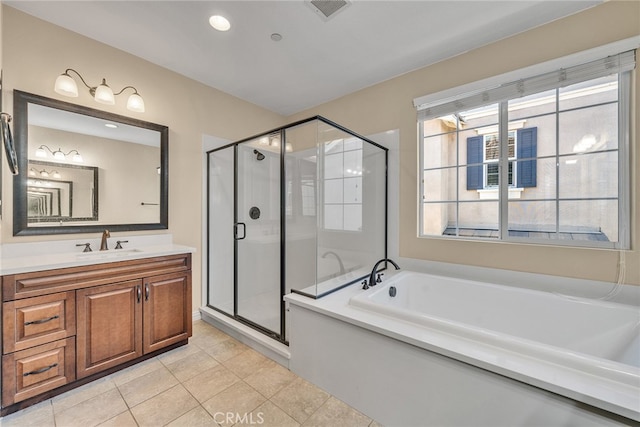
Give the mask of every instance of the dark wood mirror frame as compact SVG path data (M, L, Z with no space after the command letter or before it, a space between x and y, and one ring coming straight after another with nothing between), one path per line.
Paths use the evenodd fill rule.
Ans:
M18 169L21 173L13 177L13 236L85 233L101 232L106 229L112 232L163 229L168 229L168 127L136 119L57 100L16 90L14 90L14 109L13 113L14 137L18 162ZM53 227L39 227L29 226L27 215L27 176L26 172L28 161L28 107L30 103L121 123L151 130L158 131L160 136L160 218L158 223L107 224L91 225L87 224L75 225L64 225Z

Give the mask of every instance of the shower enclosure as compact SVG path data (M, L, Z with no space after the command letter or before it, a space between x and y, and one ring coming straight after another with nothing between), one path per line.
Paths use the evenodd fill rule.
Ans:
M208 152L208 189L207 305L282 342L287 342L285 293L296 292L316 299L362 279L369 274L374 263L386 255L387 149L322 117L317 116L235 143Z

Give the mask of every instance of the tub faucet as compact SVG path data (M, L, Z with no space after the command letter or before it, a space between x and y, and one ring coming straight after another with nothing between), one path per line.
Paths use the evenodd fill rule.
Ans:
M111 237L110 236L110 234L109 230L104 230L102 234L100 249L100 251L103 251L108 250L108 245L107 238Z
M320 257L325 258L326 258L330 255L334 256L338 262L340 270L339 274L342 275L346 273L343 262L342 261L338 254L332 251L327 251Z
M378 261L374 266L369 277L368 282L365 280L363 284L363 289L367 289L372 286L374 286L381 281L380 276L376 279L376 275L378 266L382 263L386 262L390 262L394 266L396 270L399 270L400 268L393 260L386 258Z

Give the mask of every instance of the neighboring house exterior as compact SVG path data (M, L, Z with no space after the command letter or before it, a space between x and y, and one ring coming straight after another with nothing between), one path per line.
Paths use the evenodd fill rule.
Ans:
M544 92L510 101L508 108L508 178L509 182L508 225L510 235L542 238L550 232L549 238L565 238L616 241L618 233L618 82L617 75L588 81L568 87ZM425 121L423 131L423 212L422 235L453 235L497 238L499 219L498 159L500 151L498 139L498 103Z

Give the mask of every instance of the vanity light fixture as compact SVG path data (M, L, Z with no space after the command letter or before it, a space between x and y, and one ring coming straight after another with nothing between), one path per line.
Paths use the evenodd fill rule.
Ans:
M35 156L40 158L44 158L48 157L47 150L52 155L54 159L64 161L69 154L75 153L72 158L73 162L82 163L83 159L79 152L75 149L71 150L67 153L62 152L60 148L55 151L51 150L48 146L44 145L40 145L40 147L35 151Z
M33 168L30 168L29 172L29 176L35 176L39 175L44 178L52 177L58 179L62 178L61 177L60 173L56 170L54 170L50 172L46 170L37 170Z
M115 105L115 96L122 94L127 89L131 89L135 92L129 96L127 103L127 110L141 113L145 111L145 106L142 98L135 87L126 85L123 89L116 93L107 85L106 81L103 77L101 85L95 86L89 86L77 71L69 68L62 74L57 77L54 88L55 92L68 97L78 97L78 88L76 82L71 76L69 72L75 73L89 90L89 92L96 102L111 105Z

